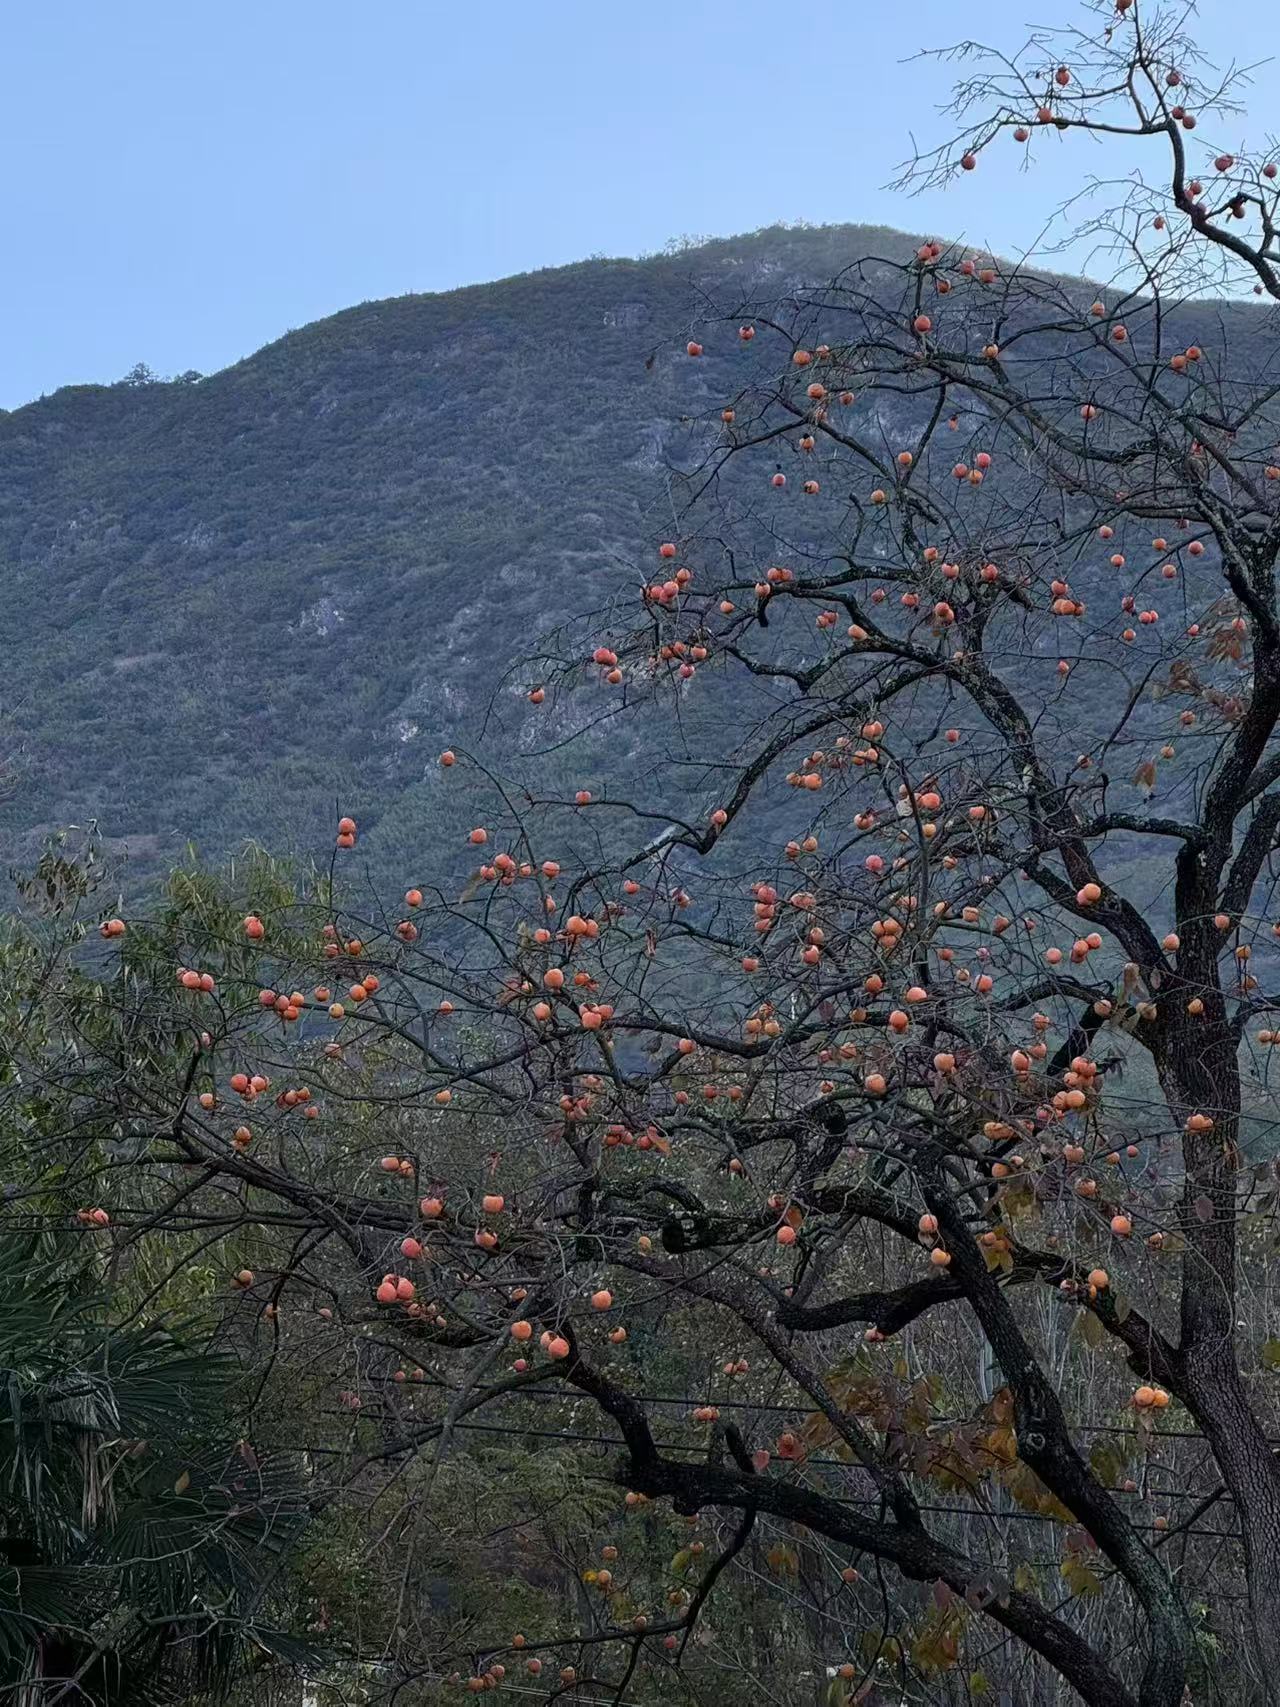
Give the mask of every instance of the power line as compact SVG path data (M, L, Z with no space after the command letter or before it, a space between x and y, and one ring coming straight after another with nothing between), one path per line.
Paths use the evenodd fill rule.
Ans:
M617 1438L569 1431L540 1430L521 1426L460 1420L452 1424L453 1429L531 1439L562 1441L616 1448L621 1444ZM1022 1511L993 1512L976 1505L966 1506L924 1502L917 1505L919 1510L936 1514L985 1519L992 1522L1015 1521L1051 1523L1067 1528L1069 1522L1051 1514ZM834 1504L852 1507L875 1507L880 1502L872 1497L823 1494ZM1156 1489L1156 1497L1163 1501L1202 1497L1201 1491L1193 1489ZM1198 1528L1185 1532L1200 1538L1239 1540L1238 1532ZM844 1469L852 1468L844 1460L807 1455L803 1461L811 1464ZM300 1449L316 1456L343 1456L344 1448L321 1446L308 1446ZM658 1442L664 1452L697 1453L698 1447L678 1442ZM1156 1524L1137 1524L1131 1519L1131 1526L1159 1533L1167 1532ZM1119 1486L1104 1484L1108 1492L1123 1494L1136 1492ZM419 1442L407 1441L397 1450L412 1451ZM1231 1497L1224 1489L1221 1498L1229 1501ZM1069 1521L1079 1527L1078 1519Z
M691 1409L705 1407L766 1412L793 1416L813 1407L800 1400L788 1405L772 1401L725 1398L704 1398L686 1395L641 1395L638 1400L647 1405L672 1405ZM412 1392L427 1389L456 1394L474 1390L431 1378L411 1378L402 1382L390 1377L366 1377L368 1385ZM549 1390L530 1387L495 1395L493 1402L507 1398L582 1404L586 1401L578 1397ZM1140 1430L1130 1425L1072 1422L1067 1425L1074 1432L1138 1436ZM1147 1438L1206 1440L1199 1430L1165 1429L1147 1429ZM949 1415L938 1415L930 1421L939 1424L967 1422L973 1419ZM1268 1438L1270 1444L1280 1448L1280 1436Z

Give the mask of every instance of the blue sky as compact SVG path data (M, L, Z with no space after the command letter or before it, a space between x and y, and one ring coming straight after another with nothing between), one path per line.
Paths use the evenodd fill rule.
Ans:
M1030 241L1047 205L1074 189L1081 157L1051 143L1034 179L1017 174L1015 147L946 194L908 203L882 188L907 146L907 129L932 138L949 75L935 65L905 63L916 50L980 28L1006 45L1072 0L1002 0L974 11L938 0L869 7L861 0L807 0L802 8L765 0L378 0L116 0L51 0L10 9L0 87L6 241L0 293L5 329L0 405L13 406L68 382L116 379L139 360L161 372L222 367L287 330L360 300L468 283L601 253L638 254L684 233L724 235L781 220L868 221L961 236L1007 253ZM1199 36L1214 57L1252 56L1262 0L1210 0ZM1258 73L1250 105L1262 123L1275 110L1280 78L1270 66Z

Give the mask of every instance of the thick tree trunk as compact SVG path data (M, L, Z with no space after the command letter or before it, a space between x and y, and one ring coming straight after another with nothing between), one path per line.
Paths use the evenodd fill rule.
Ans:
M1223 997L1207 977L1201 982L1207 1013L1194 1027L1183 1017L1181 993L1168 1005L1175 1011L1155 1060L1169 1105L1180 1125L1192 1114L1207 1113L1215 1120L1210 1132L1184 1135L1185 1177L1181 1213L1184 1243L1178 1393L1203 1431L1234 1505L1242 1536L1251 1618L1251 1645L1267 1703L1280 1707L1280 1465L1245 1388L1235 1343L1237 1146L1240 1088L1236 1039L1226 1020Z
M1230 1346L1220 1358L1204 1357L1187 1371L1188 1401L1203 1431L1235 1505L1243 1542L1244 1565L1251 1617L1251 1645L1267 1703L1280 1704L1280 1466L1246 1395Z

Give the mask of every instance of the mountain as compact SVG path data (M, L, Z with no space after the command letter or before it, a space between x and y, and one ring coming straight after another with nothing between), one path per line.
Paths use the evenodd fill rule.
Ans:
M655 538L673 525L666 461L683 419L718 407L746 354L730 347L691 364L682 345L708 309L822 280L860 254L904 254L913 240L878 228L769 229L639 260L595 260L450 292L367 303L301 329L210 378L68 388L0 417L0 572L10 643L9 742L19 749L19 783L0 813L3 852L26 858L50 829L94 819L138 876L163 867L193 838L213 853L249 838L325 847L336 807L359 809L371 858L401 852L439 828L438 750L464 742L496 694L505 709L506 748L543 738L509 669L556 620L633 586Z
M626 788L650 804L695 799L703 812L742 713L740 679L709 672L656 739L651 720L613 717L620 693L601 684L535 709L527 702L541 636L587 611L609 632L609 608L652 572L654 543L674 529L679 469L719 434L722 403L777 358L732 336L738 310L818 286L863 256L910 257L918 240L880 227L772 228L635 260L595 260L450 292L364 304L290 334L222 373L157 383L143 371L116 385L72 387L0 417L0 580L11 650L0 753L13 752L15 780L0 808L0 861L27 862L51 830L96 820L134 888L179 858L189 839L216 856L253 837L279 850L324 851L339 810L362 821L361 857L376 877L452 877L467 869L468 790L441 786L439 750L474 746L545 793ZM1275 333L1261 309L1229 301L1165 315L1166 336L1200 337L1254 376L1275 359ZM878 395L872 407L889 443L911 442L916 405ZM1106 568L1079 566L1081 590L1113 609ZM760 822L786 836L786 791ZM690 362L683 346L696 331L707 353ZM822 297L806 302L821 340ZM1057 657L1049 625L1034 642Z

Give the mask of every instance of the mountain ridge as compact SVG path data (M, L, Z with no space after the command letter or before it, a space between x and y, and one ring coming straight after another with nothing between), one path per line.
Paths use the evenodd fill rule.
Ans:
M522 270L491 279L426 291L412 291L365 299L281 332L245 355L209 371L170 376L152 374L144 384L131 385L129 375L114 381L73 381L10 408L0 407L0 421L75 394L95 395L122 389L138 390L210 381L228 375L321 327L329 327L376 310L401 304L453 301L524 283L546 282L594 270L646 268L657 263L683 263L694 258L729 260L734 248L758 243L813 238L848 240L871 234L888 239L896 245L914 245L920 240L895 228L854 222L818 223L785 221L726 236L702 236L673 239L661 249L632 256L596 254L575 261Z

